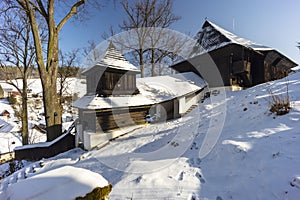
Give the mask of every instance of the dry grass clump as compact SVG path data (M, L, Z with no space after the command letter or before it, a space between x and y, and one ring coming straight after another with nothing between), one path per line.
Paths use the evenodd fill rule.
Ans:
M283 94L279 95L275 95L270 88L269 91L270 97L269 102L270 112L274 113L277 115L283 115L288 114L291 108L290 98L289 95L288 82L286 82L286 92Z

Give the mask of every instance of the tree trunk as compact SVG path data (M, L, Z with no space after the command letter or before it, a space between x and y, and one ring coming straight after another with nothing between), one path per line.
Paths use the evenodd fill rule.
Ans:
M51 141L61 135L62 131L62 108L60 104L60 99L58 93L57 95L56 83L56 79L55 81L50 77L51 78L46 78L42 79L43 85L43 100L44 104L45 118L47 129L47 141Z
M144 65L143 54L143 50L141 47L139 50L139 62L141 73L141 78L145 77L144 76Z
M51 141L53 140L62 134L62 106L60 103L60 97L57 91L57 87L58 65L58 36L57 32L53 29L51 40L49 38L48 45L48 56L47 69L41 73L41 77L43 89L43 96L45 116L46 123L47 129L47 141Z
M151 50L151 75L152 77L156 76L155 69L155 60L154 62L155 56L155 50L153 47Z
M28 143L28 114L27 97L27 76L24 76L23 81L22 101L22 143L23 145L27 145Z
M45 118L47 129L47 141L51 141L53 140L62 134L62 107L60 103L60 97L57 91L57 87L58 65L58 35L55 28L50 33L48 44L48 48L47 65L46 70L41 70L40 75L42 83L43 91L43 100L44 104Z

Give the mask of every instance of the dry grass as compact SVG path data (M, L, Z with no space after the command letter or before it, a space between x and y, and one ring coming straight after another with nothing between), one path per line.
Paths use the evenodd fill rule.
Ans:
M287 80L286 85L286 92L283 94L279 95L275 95L269 87L269 91L270 97L269 102L270 112L274 113L277 115L283 115L288 114L291 108L289 93L288 82Z

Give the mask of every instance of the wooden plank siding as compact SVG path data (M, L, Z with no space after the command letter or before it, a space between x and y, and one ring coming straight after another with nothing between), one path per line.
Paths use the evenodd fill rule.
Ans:
M107 131L119 128L135 125L141 125L146 123L146 115L150 113L154 115L158 106L160 110L160 118L156 121L164 121L174 119L180 117L177 109L179 108L175 109L176 105L178 108L178 99L171 99L173 100L166 101L159 104L142 106L138 107L121 108L117 109L117 108L111 110L111 109L104 111L96 111L96 132Z
M172 66L171 67L177 71L182 73L191 71L203 77L208 83L210 87L218 87L223 86L219 84L222 84L225 86L231 86L232 82L232 78L238 74L246 73L245 74L249 73L248 78L250 78L250 72L246 71L251 67L250 53L249 50L239 45L231 44L233 45L228 45L212 51L208 53L205 53L195 57ZM222 79L222 83L218 82L216 78L215 74L210 74L212 73L211 69L216 66L220 74ZM248 63L244 65L246 60Z
M118 95L126 95L137 94L138 90L136 86L136 74L131 72L119 70L120 71L110 70L106 70L102 76L101 77L97 85L96 95L97 94L101 96Z
M137 73L123 70L117 70L108 68L104 70L99 67L94 67L94 68L85 73L86 77L87 85L87 94L95 94L100 96L121 95L128 95L137 94L138 90L136 86L136 74Z
M149 110L149 106L144 106L146 107L138 107L114 109L107 111L96 112L96 132L106 131L124 127L128 126L144 124L146 123L146 116Z
M96 94L97 88L97 83L99 83L100 79L102 76L104 72L104 70L99 67L95 67L88 71L88 73L84 74L86 76L86 80L87 86L86 85L87 90L87 94Z

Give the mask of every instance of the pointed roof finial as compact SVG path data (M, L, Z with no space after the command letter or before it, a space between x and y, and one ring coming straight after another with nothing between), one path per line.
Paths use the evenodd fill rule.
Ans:
M114 44L113 43L111 39L109 42L109 44L108 48L115 48Z

